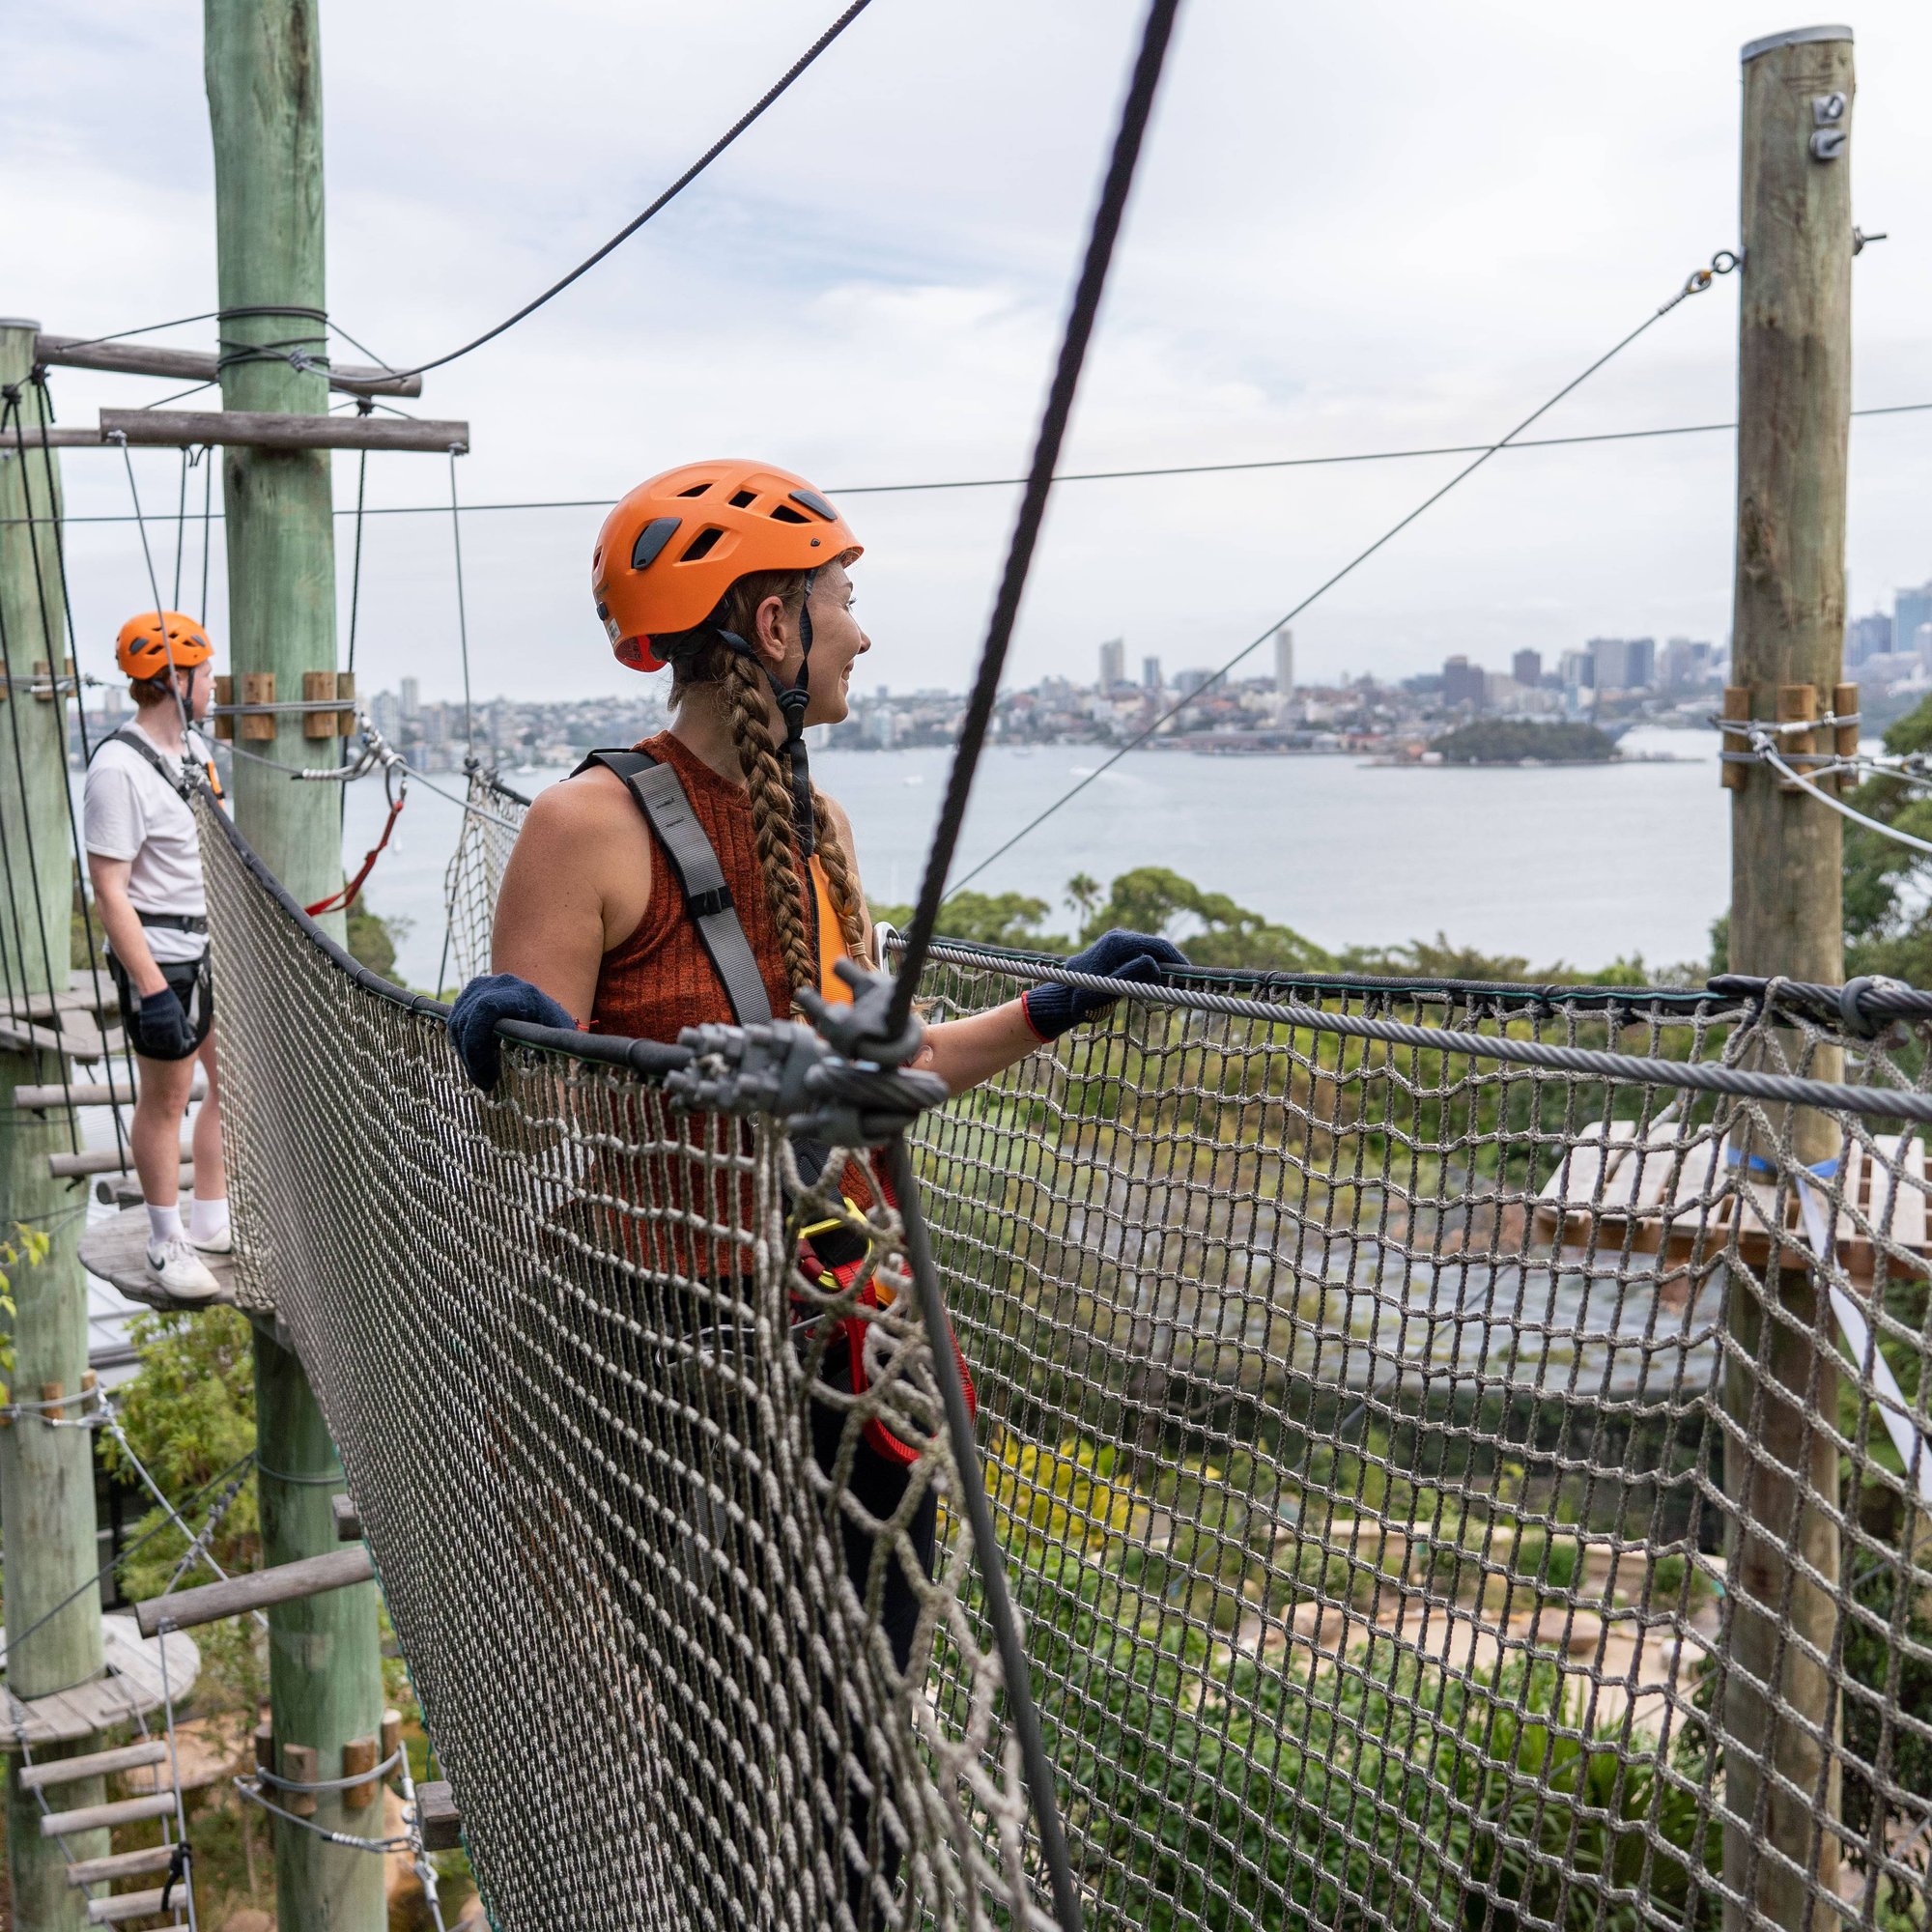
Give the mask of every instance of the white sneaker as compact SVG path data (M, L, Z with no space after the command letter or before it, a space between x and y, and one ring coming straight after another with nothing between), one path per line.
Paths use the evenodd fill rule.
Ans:
M183 1300L209 1299L219 1293L219 1285L185 1235L175 1235L158 1243L150 1243L147 1249L147 1264L150 1277L170 1295Z
M232 1255L234 1251L232 1226L224 1226L218 1235L206 1238L190 1235L189 1238L192 1246L201 1253L224 1256Z

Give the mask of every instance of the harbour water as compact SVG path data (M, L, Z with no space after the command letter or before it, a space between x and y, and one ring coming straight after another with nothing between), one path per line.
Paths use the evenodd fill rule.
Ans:
M1538 768L1390 768L1341 755L1214 757L1170 753L1131 753L972 883L977 890L1022 892L1052 904L1051 925L1071 929L1064 889L1081 871L1104 883L1133 866L1161 865L1331 949L1446 935L1456 944L1589 970L1639 952L1652 967L1706 957L1710 923L1727 901L1729 815L1708 732L1637 729L1624 739L1626 753L1662 754L1676 761ZM819 753L813 774L851 814L867 889L876 902L914 897L952 756L950 748ZM399 951L398 975L416 987L434 986L442 941L442 878L462 818L458 808L418 783L366 891L374 911L410 922ZM955 877L1011 835L1105 755L1090 746L989 749L980 768ZM382 787L363 782L350 788L343 847L352 871L382 828ZM535 792L562 772L505 773L520 791ZM460 774L436 781L460 795Z

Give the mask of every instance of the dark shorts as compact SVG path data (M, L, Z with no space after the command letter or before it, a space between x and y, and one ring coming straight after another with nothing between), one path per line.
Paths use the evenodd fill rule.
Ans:
M185 1054L171 1047L159 1050L145 1040L140 1024L140 1001L122 963L110 951L105 958L118 991L123 1021L130 1046L137 1055L159 1061L176 1061L191 1058L206 1038L213 1024L213 988L209 954L205 950L199 960L180 962L157 962L166 981L181 1002L187 1018L193 1044Z

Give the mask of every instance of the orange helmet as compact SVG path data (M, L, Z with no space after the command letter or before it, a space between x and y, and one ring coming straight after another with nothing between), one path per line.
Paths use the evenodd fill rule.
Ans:
M214 648L201 625L180 611L159 612L149 611L127 621L117 637L116 661L123 673L137 681L156 677L171 667L187 669L209 661Z
M809 571L859 554L863 549L834 505L803 478L767 464L737 459L685 465L647 480L623 497L605 519L593 557L593 590L598 611L618 660L632 668L656 671L666 662L651 647L652 638L695 629L711 613L733 582L749 573L770 570Z

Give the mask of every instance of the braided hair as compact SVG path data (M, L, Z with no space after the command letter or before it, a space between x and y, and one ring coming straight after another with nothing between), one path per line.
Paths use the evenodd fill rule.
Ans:
M794 834L791 792L771 727L765 676L756 664L720 640L719 630L749 636L759 605L774 595L794 615L804 607L807 572L755 572L736 581L703 625L674 637L657 638L652 647L672 667L671 703L675 709L695 688L718 687L752 803L754 842L767 898L792 989L818 985L819 972L809 939L805 914L808 887ZM851 862L819 793L812 798L817 846L845 945L856 959L864 955L865 924Z

